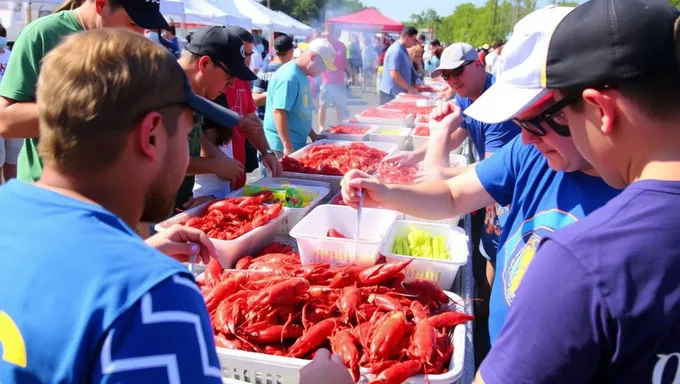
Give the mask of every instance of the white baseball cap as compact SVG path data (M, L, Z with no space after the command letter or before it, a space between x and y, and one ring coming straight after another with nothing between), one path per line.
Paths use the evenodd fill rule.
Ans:
M549 43L553 32L565 16L575 9L574 7L564 7L551 5L525 16L516 24L511 38L505 45L502 52L503 64L502 74L497 78L495 83L476 100L464 113L473 119L490 124L503 122L513 118L530 107L548 94L550 90L545 87L545 68L547 64Z
M310 42L308 46L308 50L314 52L321 57L327 69L331 71L336 71L337 69L334 63L336 54L336 52L334 48L327 39L323 38L317 38Z
M432 78L439 77L444 70L452 70L458 68L467 62L478 60L478 54L476 49L470 45L465 43L455 43L444 49L440 58L440 64L432 73Z

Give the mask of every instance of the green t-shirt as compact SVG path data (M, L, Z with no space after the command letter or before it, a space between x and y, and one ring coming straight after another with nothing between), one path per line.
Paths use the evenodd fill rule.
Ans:
M36 98L36 88L41 62L45 55L59 43L64 36L84 30L77 21L72 11L64 11L42 17L32 22L21 31L15 43L2 81L0 85L0 95L18 102L33 102ZM37 148L38 138L30 138L26 140L18 158L18 179L28 182L35 182L42 176L42 162L38 155Z
M203 128L203 116L194 113L194 127L190 132L188 137L189 153L190 157L200 157L201 153L201 139ZM186 176L181 185L177 193L175 201L175 208L179 210L184 210L183 206L193 194L193 189L195 180L195 176L191 175L192 176Z

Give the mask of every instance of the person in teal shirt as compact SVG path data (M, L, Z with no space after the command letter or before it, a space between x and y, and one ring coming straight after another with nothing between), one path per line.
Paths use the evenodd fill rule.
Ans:
M264 127L266 138L271 148L279 158L297 151L305 146L309 136L314 142L322 137L312 130L312 121L313 109L310 78L315 78L327 69L335 71L334 63L335 51L331 44L325 39L316 39L310 43L306 51L297 59L281 66L276 72L270 81L267 94Z

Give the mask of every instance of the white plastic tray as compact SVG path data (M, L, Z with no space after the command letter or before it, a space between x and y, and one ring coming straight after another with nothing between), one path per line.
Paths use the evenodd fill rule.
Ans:
M217 347L217 353L225 379L230 379L253 383L294 384L299 383L299 370L311 361L287 357L282 357ZM415 375L403 383L410 384L450 384L456 382L462 376L465 356L466 336L465 323L455 327L451 337L451 341L454 348L447 373L439 375ZM459 304L463 302L461 297L451 292L445 292L454 302L450 309L465 313L464 307ZM359 383L367 383L374 375L363 373Z
M468 248L468 237L462 228L432 223L409 221L396 221L382 245L380 255L385 256L386 262L398 262L415 259L404 271L408 279L420 278L435 282L444 290L451 289L459 268L467 263L469 253ZM451 256L450 260L431 259L393 254L392 249L396 237L407 235L411 227L426 231L435 236L445 236L447 248Z
M374 142L386 142L395 144L399 146L399 148L403 148L406 140L410 134L413 129L408 127L384 126L377 126L373 130L369 132L368 139ZM387 131L393 131L398 133L396 135L388 134L383 134Z
M340 190L340 183L343 176L329 175L324 175L284 171L282 176L290 178L324 182L330 184L331 194L337 194ZM304 154L309 151L310 148L316 145L326 144L349 145L353 143L352 141L347 141L329 140L325 139L314 142L295 152L289 155L294 158L299 158ZM362 143L368 146L384 151L389 155L398 149L397 145L391 143L375 142L368 141Z
M386 237L391 227L397 218L398 212L379 209L363 208L356 252L354 239L356 227L357 211L351 207L336 205L322 205L315 208L296 225L290 232L290 236L296 239L302 264L321 262L337 265L356 264L363 267L368 267L374 265L378 258L382 242ZM333 227L350 239L332 238L326 236L327 231Z
M260 180L254 185L278 188L283 187L291 187L317 195L308 205L302 208L288 208L288 214L281 221L279 227L279 234L283 235L287 235L294 225L298 223L302 218L322 201L330 192L330 185L327 183L318 183L321 184L325 184L325 186L312 186L274 181L270 178L265 178ZM230 193L227 197L239 197L244 195L244 188Z
M387 118L369 117L365 117L360 113L355 115L355 119L360 123L377 125L388 125L403 126L412 127L414 124L415 115L411 114L407 115L407 117L403 119L399 118ZM392 111L401 113L401 111L393 109L381 108L387 111Z
M279 225L289 212L288 208L284 207L280 215L263 226L256 228L234 240L226 240L210 239L217 251L220 263L224 269L232 268L237 260L244 256L254 254L267 245L274 241L279 232L278 229ZM154 229L158 232L163 231L172 225L177 224L191 217L198 216L204 212L208 205L215 201L211 201L188 210L169 219L155 225Z
M370 131L378 126L368 124L345 122L343 122L336 125L359 127L369 128L364 134L343 134L333 133L329 131L335 126L328 127L324 131L320 132L327 137L326 138L330 140L349 141L363 141L367 140Z

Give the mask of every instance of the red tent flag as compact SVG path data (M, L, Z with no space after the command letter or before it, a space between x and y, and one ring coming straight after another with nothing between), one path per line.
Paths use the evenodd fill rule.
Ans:
M400 32L404 28L403 24L387 17L374 8L367 8L348 15L332 18L327 20L328 23L340 24L344 24L350 27L356 27L359 29L371 29L389 32Z

